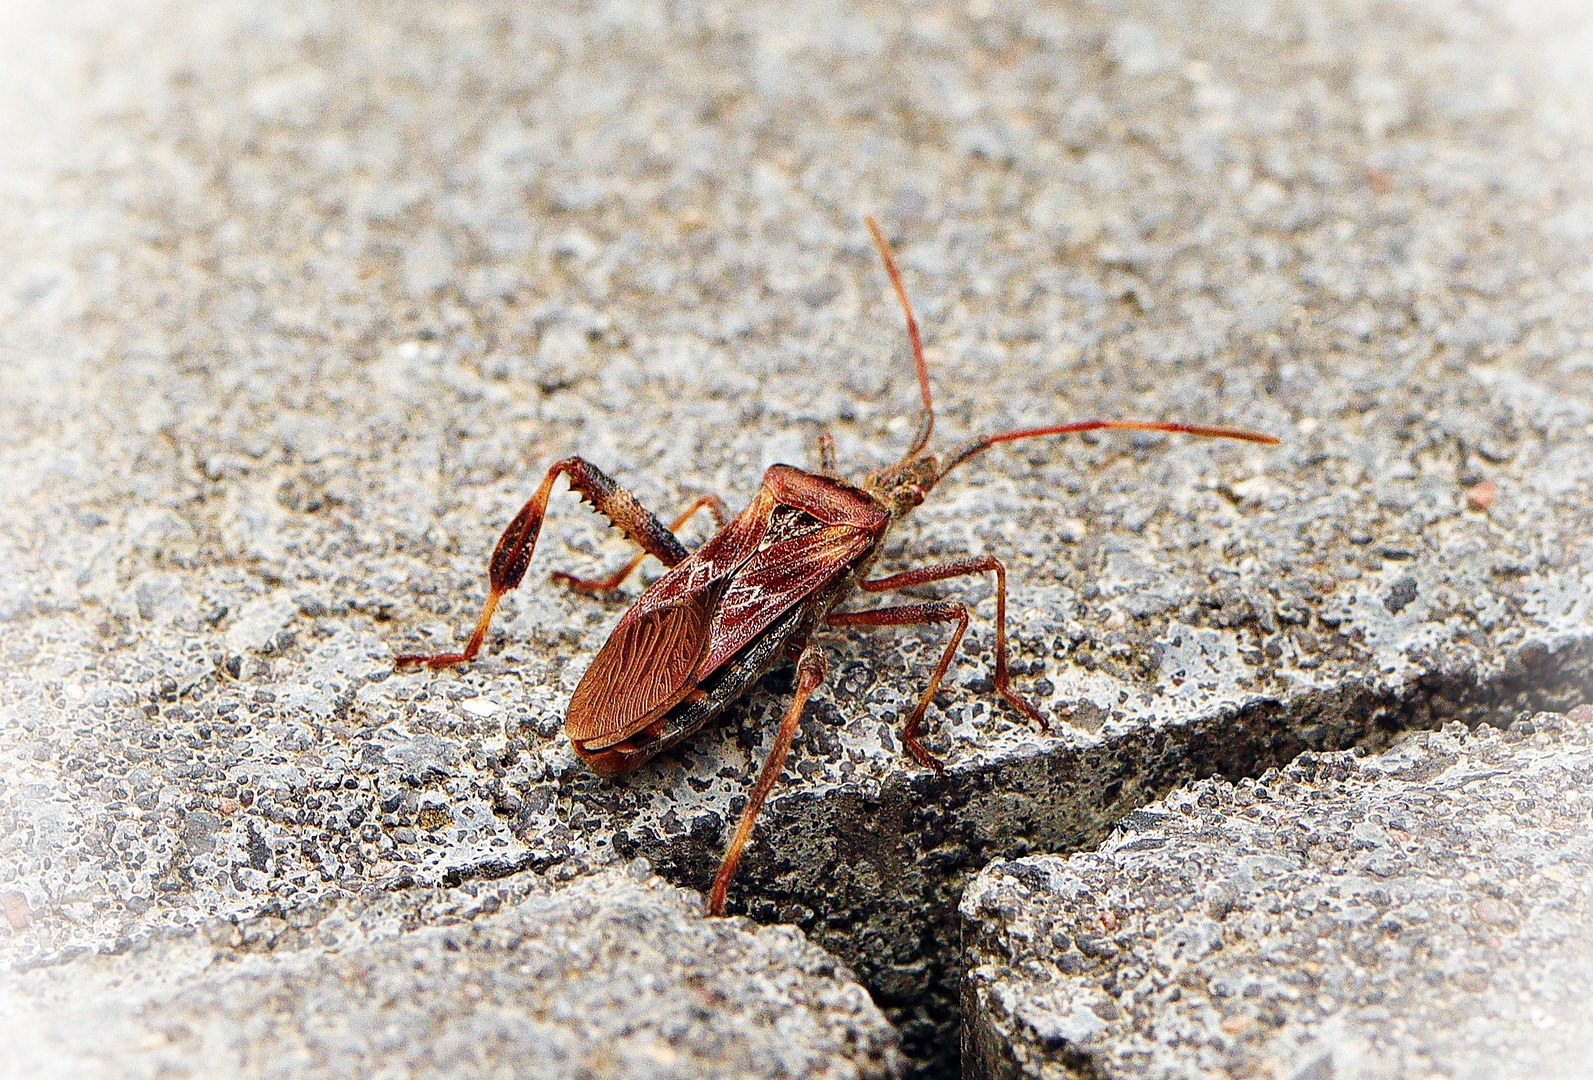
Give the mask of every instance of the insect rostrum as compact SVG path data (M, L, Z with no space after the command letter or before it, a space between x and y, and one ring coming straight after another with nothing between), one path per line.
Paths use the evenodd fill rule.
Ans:
M775 464L750 504L727 523L718 497L702 496L668 527L594 465L576 456L558 462L503 533L489 561L489 593L475 630L461 653L398 655L398 665L418 663L437 668L468 662L478 653L499 598L520 584L532 554L555 480L562 473L575 491L643 549L634 559L605 579L580 579L561 572L553 575L581 592L614 589L650 553L670 568L625 613L577 686L567 710L566 731L576 753L600 776L623 774L679 742L725 710L782 656L796 660L796 688L710 890L708 911L717 916L758 813L782 769L806 701L823 680L827 664L814 636L819 627L957 624L902 732L906 749L926 768L945 768L918 739L925 713L959 646L970 617L962 602L940 600L845 612L834 610L855 592L882 592L993 571L997 582L995 689L1014 707L1045 729L1044 717L1010 687L1006 645L1006 582L1003 562L988 554L870 579L867 574L891 525L918 505L951 470L995 444L1030 437L1109 428L1155 430L1276 444L1273 436L1240 429L1148 421L1092 420L1003 432L972 439L943 455L926 452L935 421L921 336L893 257L875 220L866 219L906 317L923 404L915 440L900 460L849 483L836 474L832 442L821 435L818 472ZM673 532L705 505L721 528L694 552L687 552Z

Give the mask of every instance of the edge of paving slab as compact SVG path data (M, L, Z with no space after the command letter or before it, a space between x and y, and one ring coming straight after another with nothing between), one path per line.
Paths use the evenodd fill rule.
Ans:
M1430 805L1406 809L1402 790L1463 793L1501 773L1490 765L1502 757L1515 765L1581 744L1584 770L1593 706L1581 705L1566 716L1546 712L1513 722L1505 732L1452 724L1408 738L1378 758L1341 754L1307 756L1254 782L1208 781L1180 791L1130 818L1122 833L1093 853L995 862L971 883L961 907L964 938L963 1059L966 1075L986 1080L1039 1076L1094 1078L1149 1067L1148 1057L1171 1052L1152 1071L1190 1067L1189 1054L1216 1056L1201 1066L1290 1077L1380 1076L1396 1057L1411 1066L1460 1035L1489 1047L1509 1033L1474 1031L1439 1003L1423 1013L1401 995L1410 987L1364 986L1365 1024L1391 998L1398 1017L1439 1025L1427 1038L1374 1048L1338 1010L1345 994L1357 1000L1354 973L1392 968L1457 978L1462 1000L1495 986L1456 944L1426 939L1468 934L1423 906L1436 903L1461 923L1475 922L1471 951L1499 957L1505 981L1577 956L1555 881L1502 884L1491 837L1480 848L1443 835L1423 847L1419 819L1435 812ZM1326 890L1311 909L1343 907L1338 930L1366 925L1388 957L1322 944L1316 930L1304 933L1291 893L1315 883ZM1318 820L1311 835L1277 832L1270 812L1289 824L1356 812L1319 794L1350 777L1364 782L1350 794L1373 802L1371 819L1343 832ZM1548 949L1510 967L1507 945L1519 921L1527 948ZM1519 1007L1513 1019L1549 1031L1554 1017ZM1352 974L1347 987L1316 971L1342 961ZM1423 875L1455 878L1447 900ZM1336 877L1358 859L1366 862L1368 878ZM1331 847L1326 868L1305 854L1318 843ZM1563 1066L1575 1053L1562 1045L1544 1050ZM1536 819L1538 843L1561 834ZM1154 967L1160 990L1147 991L1146 966ZM1568 1005L1586 1035L1593 1014L1578 1014ZM1289 880L1274 889L1265 876L1282 872ZM1248 1038L1266 1037L1266 1061ZM1586 851L1586 834L1562 838ZM1468 824L1479 835L1489 828L1480 818ZM1255 968L1261 983L1240 977Z
M379 1068L383 1075L472 1076L490 1059L498 1076L623 1075L663 1080L690 1075L811 1075L843 1080L900 1077L905 1067L898 1036L846 967L790 927L706 918L700 896L668 885L640 861L623 868L562 865L549 874L521 873L492 885L386 891L152 933L99 953L14 973L0 984L0 1022L16 1041L0 1062L0 1076L167 1076L201 1068L248 1076L341 1076Z

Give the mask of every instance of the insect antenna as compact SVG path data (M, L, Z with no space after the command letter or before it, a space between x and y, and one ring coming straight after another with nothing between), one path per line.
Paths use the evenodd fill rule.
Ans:
M1227 438L1266 444L1279 444L1278 437L1246 429L1167 422L1124 420L1089 420L1057 425L1020 429L979 437L955 449L925 489L937 482L955 467L996 444L1024 438L1107 429L1149 430L1182 433L1214 438ZM895 465L870 474L875 477L887 477L919 456L927 445L933 431L935 418L921 334L892 252L878 222L869 214L864 219L874 239L903 310L913 353L923 404L918 430L910 447Z
M979 437L955 449L935 477L936 483L958 465L997 444L1025 438L1108 429L1147 430L1181 433L1214 438L1227 438L1272 445L1281 441L1275 436L1247 429L1165 422L1126 420L1089 420L1057 425L1020 429Z
M922 452L928 443L934 427L934 413L921 334L889 245L877 221L871 216L865 215L865 221L872 234L904 312L920 387L923 406L918 428L913 442L897 465L907 462Z

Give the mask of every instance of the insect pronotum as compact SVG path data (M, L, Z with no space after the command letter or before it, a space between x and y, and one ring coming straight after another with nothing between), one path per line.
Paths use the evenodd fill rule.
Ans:
M892 524L911 512L951 470L998 443L1039 436L1107 429L1153 430L1276 444L1274 436L1241 429L1156 421L1090 420L980 435L941 455L926 452L935 420L921 335L889 246L874 219L866 218L905 316L923 403L916 435L902 458L851 483L837 476L832 439L820 435L817 472L779 464L768 469L753 501L729 522L716 495L698 496L668 527L598 468L577 456L558 461L503 533L489 561L489 592L474 631L462 652L400 655L395 662L438 668L465 663L477 655L500 597L520 585L533 551L556 477L566 475L571 488L643 549L607 578L583 579L558 571L553 576L582 592L615 589L650 553L670 568L625 612L572 694L565 725L575 752L600 776L624 774L679 742L728 708L783 656L796 661L795 691L710 889L708 911L722 915L727 890L759 813L783 766L807 700L822 681L827 667L814 635L822 627L957 624L901 733L906 750L922 765L940 771L944 766L919 740L924 717L969 624L969 612L961 601L936 600L854 611L834 610L855 592L877 593L991 571L996 575L995 691L1044 730L1046 720L1010 686L1006 637L1006 576L1003 562L989 553L875 578L867 575ZM673 533L703 506L711 511L720 530L690 553Z

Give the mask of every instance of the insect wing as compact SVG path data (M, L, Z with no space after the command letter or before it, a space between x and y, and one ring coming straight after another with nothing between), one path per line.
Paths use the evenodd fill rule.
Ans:
M693 674L708 647L718 587L708 587L673 603L622 621L599 652L574 692L568 709L566 727L571 740L596 750L620 741L641 728L689 693L696 684Z
M765 486L747 507L687 559L651 585L623 617L615 631L653 611L715 587L729 577L757 551L766 533L776 500Z
M826 526L773 543L748 559L731 579L719 601L711 628L711 645L696 669L699 680L707 676L793 605L851 569L852 564L877 538L876 534L846 525Z

